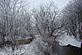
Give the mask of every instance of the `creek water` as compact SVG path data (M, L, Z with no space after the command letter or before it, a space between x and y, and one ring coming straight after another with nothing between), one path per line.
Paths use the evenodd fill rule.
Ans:
M60 45L56 43L55 48L56 46L56 50L55 50L58 54L59 55L82 55L82 47L80 48L73 46L69 45L65 46L60 46Z

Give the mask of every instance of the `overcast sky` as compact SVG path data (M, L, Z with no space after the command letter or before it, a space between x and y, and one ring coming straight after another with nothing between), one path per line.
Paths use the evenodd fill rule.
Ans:
M29 6L32 6L30 7L34 6L35 7L41 4L44 4L50 0L28 0ZM58 8L60 9L64 8L64 6L70 1L68 0L53 0Z

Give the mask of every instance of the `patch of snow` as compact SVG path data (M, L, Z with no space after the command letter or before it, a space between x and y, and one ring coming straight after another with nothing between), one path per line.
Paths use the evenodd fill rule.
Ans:
M60 42L59 43L59 45L64 46L69 45L69 44L73 46L79 47L80 49L81 45L81 42L77 39L75 39L73 35L69 36L71 35L67 35L67 33L64 34L60 36L61 37L56 38L56 41Z

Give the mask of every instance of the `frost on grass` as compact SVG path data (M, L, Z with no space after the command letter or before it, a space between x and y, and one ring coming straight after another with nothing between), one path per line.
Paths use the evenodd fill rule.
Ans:
M7 47L5 46L4 48L0 48L0 55L43 55L43 54L39 49L38 45L40 45L42 48L43 46L45 50L45 44L41 39L40 37L36 37L38 38L34 39L34 41L29 44L22 45L18 46L18 50L16 47L14 51L13 52L11 47Z

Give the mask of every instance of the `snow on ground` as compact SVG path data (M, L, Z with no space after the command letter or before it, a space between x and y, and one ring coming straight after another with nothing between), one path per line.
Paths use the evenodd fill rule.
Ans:
M7 47L5 46L4 48L0 48L0 55L43 55L43 53L44 52L40 51L40 47L43 47L41 48L45 49L47 45L48 44L43 42L41 37L38 37L38 34L34 40L32 40L34 41L29 44L19 46L19 48L14 50L13 52L11 48L12 47ZM75 36L70 36L66 34L68 33L64 33L59 35L61 37L56 38L56 41L60 42L59 43L59 45L64 46L68 45L69 44L73 46L80 47L81 47L81 42L78 40L73 37Z
M64 33L64 34L57 38L56 41L60 42L59 43L59 45L64 46L69 45L69 44L73 46L80 47L81 47L81 42L77 39L73 37L75 36L71 35L72 36L68 35L66 34L68 33Z
M37 48L37 43L43 46L44 47L43 45L45 45L45 43L41 41L41 37L36 37L38 38L34 39L34 41L29 44L24 45L20 46L19 47L19 48L14 50L13 52L11 48L12 47L5 47L1 49L0 47L0 55L14 55L12 54L17 55L42 55L41 51L40 53L38 46Z

